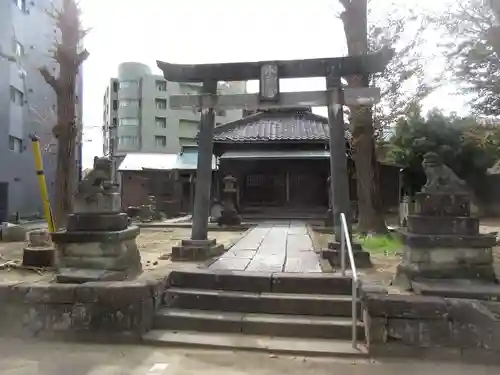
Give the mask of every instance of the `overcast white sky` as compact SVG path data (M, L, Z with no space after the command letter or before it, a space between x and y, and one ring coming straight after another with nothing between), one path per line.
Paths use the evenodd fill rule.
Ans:
M337 18L339 8L337 0L119 0L81 0L84 24L92 29L84 43L91 55L84 65L84 167L91 166L93 156L102 154L102 97L110 77L116 76L118 63L128 61L139 61L149 65L157 72L155 60L161 60L177 63L195 63L291 59L341 56L345 54L345 40L341 22ZM324 81L316 79L306 80L288 80L282 84L282 89L288 91L295 90L300 91L320 89L324 88ZM463 111L463 104L455 98L445 98L441 93L428 100L428 106L437 106L449 111ZM406 3L414 2L419 8L440 6L445 0L397 0ZM392 0L373 0L382 8ZM251 92L256 86L249 86Z

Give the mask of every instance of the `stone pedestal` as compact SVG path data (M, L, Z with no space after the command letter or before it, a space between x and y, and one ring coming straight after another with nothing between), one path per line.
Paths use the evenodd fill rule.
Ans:
M470 217L470 198L468 194L463 192L456 193L444 192L422 192L417 194L415 212L408 215L407 228L401 231L404 244L404 254L402 263L398 267L395 283L408 288L412 280L419 279L468 279L495 282L496 278L493 268L492 248L496 242L496 235L479 234L479 219Z
M77 201L75 213L68 216L67 225L67 230L57 232L51 234L56 250L55 264L58 272L56 277L58 282L65 283L82 283L90 281L120 281L134 278L142 272L141 257L136 243L136 239L140 232L139 227L129 226L127 214L121 212L121 202L119 193L111 189L102 191L90 199Z
M55 250L50 240L50 233L46 230L36 230L28 233L29 245L23 249L23 255L22 264L25 266L45 268L46 267L52 267L54 264Z
M136 238L141 230L137 227L131 226L122 230L114 231L60 231L52 234L52 239L56 246L56 264L58 272L57 281L79 283L89 281L105 281L113 280L120 281L134 278L142 272L141 257L136 242Z
M108 188L108 191L104 191L96 193L91 199L75 199L74 206L74 212L78 214L85 214L108 213L117 213L121 212L121 195L117 190L117 186L112 186Z
M171 261L203 261L222 254L224 251L224 246L221 244L217 244L215 239L209 240L182 240L181 245L172 247L172 252Z

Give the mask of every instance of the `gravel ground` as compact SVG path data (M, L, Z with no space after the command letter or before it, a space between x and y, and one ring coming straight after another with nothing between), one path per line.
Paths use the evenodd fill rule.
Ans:
M143 264L144 276L153 275L153 276L160 275L169 269L184 268L189 265L178 263L173 263L169 260L159 259L161 255L170 254L172 246L176 245L183 239L190 239L191 229L187 228L143 228L137 240ZM22 281L27 282L46 281L52 279L54 273L47 271L41 275L33 271L23 270L4 269L0 271L0 282L5 281ZM22 259L22 250L28 244L23 242L7 243L0 242L0 264L6 261L18 260ZM214 231L209 233L209 238L215 238L217 242L222 244L227 248L231 246L239 240L244 232L224 231Z
M214 351L180 348L149 347L144 345L112 345L58 342L42 342L0 338L0 374L19 375L187 375L195 374L214 375L273 375L278 374L301 375L341 375L345 374L356 375L426 375L430 374L451 375L489 375L498 374L498 368L478 365L452 364L444 362L429 362L407 359L403 361L380 361L331 358L315 358L293 357L268 354L227 351Z

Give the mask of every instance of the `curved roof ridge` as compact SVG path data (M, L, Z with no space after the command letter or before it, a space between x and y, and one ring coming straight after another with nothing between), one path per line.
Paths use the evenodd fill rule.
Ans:
M327 142L329 138L328 119L323 116L318 115L307 109L301 108L295 108L260 112L245 117L216 127L214 133L214 141L244 142L259 141L304 141Z

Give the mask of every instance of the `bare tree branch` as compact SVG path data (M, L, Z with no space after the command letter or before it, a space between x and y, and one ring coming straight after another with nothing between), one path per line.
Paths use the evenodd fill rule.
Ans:
M90 55L88 51L86 50L85 50L81 52L77 55L77 59L76 62L78 68L89 56Z
M351 1L349 0L339 0L339 1L344 8L346 10L349 6L351 3Z
M42 76L46 82L46 83L50 85L57 94L60 90L60 84L58 80L49 72L48 68L44 66L45 67L40 68L39 71Z

